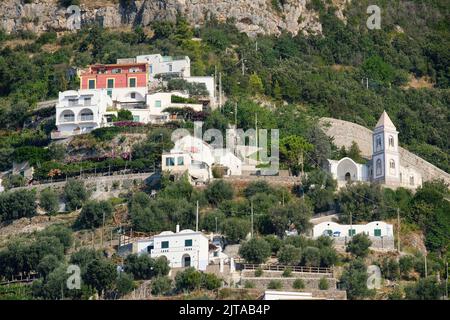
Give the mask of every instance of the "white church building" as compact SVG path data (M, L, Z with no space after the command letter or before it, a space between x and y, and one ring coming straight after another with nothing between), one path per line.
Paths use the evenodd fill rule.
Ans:
M386 112L384 111L375 127L372 136L372 159L366 164L358 164L350 158L346 157L339 160L328 160L328 170L338 182L338 187L342 187L348 183L359 181L364 182L376 182L389 187L402 187L415 189L422 185L422 175L417 171L411 167L401 165L399 149L398 131Z

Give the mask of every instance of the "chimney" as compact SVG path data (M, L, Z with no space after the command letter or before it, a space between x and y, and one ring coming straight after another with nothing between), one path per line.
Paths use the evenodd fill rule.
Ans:
M177 223L176 228L176 233L179 233L180 231L180 227Z

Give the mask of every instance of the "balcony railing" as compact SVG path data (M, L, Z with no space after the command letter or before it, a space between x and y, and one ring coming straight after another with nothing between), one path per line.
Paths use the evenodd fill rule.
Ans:
M94 116L80 116L80 121L92 121L94 120Z
M66 123L73 122L75 121L75 117L74 116L72 117L65 117L61 119L60 119L62 123Z

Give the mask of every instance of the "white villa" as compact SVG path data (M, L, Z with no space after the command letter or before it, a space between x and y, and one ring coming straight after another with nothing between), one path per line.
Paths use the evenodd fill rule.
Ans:
M145 254L149 254L153 259L164 255L168 260L170 268L194 267L198 270L205 271L207 267L210 263L218 263L223 264L229 257L222 252L220 247L213 245L208 237L201 232L189 229L181 230L177 224L176 232L166 231L152 237L138 240L132 242L119 245L119 254L123 256L132 253L136 253L140 255Z
M109 97L106 90L70 90L59 93L59 100L56 106L56 121L57 131L52 133L52 139L63 138L78 134L87 133L97 128L109 125L109 118L118 113L107 109L113 105L111 97Z
M148 76L149 81L153 81L159 75L173 75L182 78L187 78L191 76L190 69L190 58L187 56L182 56L178 57L174 56L163 56L159 54L153 54L149 55L141 55L136 57L135 62L140 63L147 63L149 66L149 78Z
M225 175L241 175L242 171L242 162L234 153L227 149L215 149L201 139L188 135L182 138L177 140L173 149L169 152L162 155L162 170L177 174L182 174L188 171L190 181L196 183L206 183L210 181L212 177L212 168L215 164L226 168Z
M336 238L353 236L360 233L364 233L371 237L393 237L393 225L386 223L382 221L375 221L364 225L360 224L350 225L345 225L339 224L335 222L328 221L315 225L313 228L313 239L322 236L330 236Z
M398 131L386 112L384 111L379 120L373 132L372 149L373 147L372 159L366 164L359 164L347 157L340 160L328 160L328 170L337 181L339 188L350 182L358 181L367 182L377 182L390 187L402 187L414 189L422 185L422 175L413 168L406 165L401 165L401 161L399 151Z

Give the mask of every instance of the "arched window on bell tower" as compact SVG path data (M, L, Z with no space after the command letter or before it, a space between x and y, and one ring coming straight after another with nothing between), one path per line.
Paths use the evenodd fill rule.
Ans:
M381 159L378 159L376 162L376 176L381 176L382 174L382 164Z
M395 148L393 147L395 147L394 138L393 136L389 136L389 147Z

